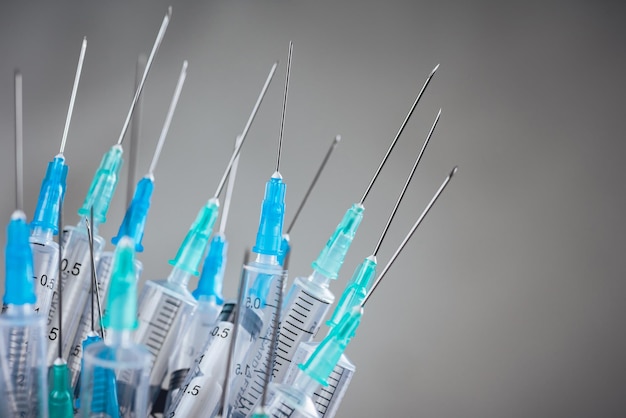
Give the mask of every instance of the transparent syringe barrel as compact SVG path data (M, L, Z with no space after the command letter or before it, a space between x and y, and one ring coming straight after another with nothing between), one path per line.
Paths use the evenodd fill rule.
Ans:
M186 377L194 363L194 360L198 357L210 338L215 336L217 332L217 321L221 307L213 302L203 301L198 301L198 305L187 326L177 339L177 343L169 361L168 372L168 378L164 383L168 392L166 404L169 404L176 395L179 389L183 384Z
M86 338L92 327L91 318L91 290L89 290L87 301L83 310L80 320L67 361L70 374L70 384L75 389L78 382L82 361L82 350L83 342ZM103 252L100 258L96 268L98 288L103 317L109 288L113 264L113 252ZM94 296L94 331L101 336L101 324L98 309L97 300ZM143 265L139 260L135 259L135 268L137 281L139 279L143 269Z
M48 317L54 293L57 288L58 264L58 254L59 248L57 243L52 240L52 233L48 234L38 234L31 236L29 240L33 256L33 264L36 299L34 310L48 319Z
M229 321L221 321L216 324L209 340L199 356L196 360L192 369L188 374L182 387L166 411L165 417L189 417L214 416L217 412L220 405L227 364L227 360L233 334L233 323ZM251 309L243 309L242 314L242 319L240 323L234 355L232 362L233 368L230 375L234 376L240 370L235 365L242 362L246 353L254 340L258 338L262 323L258 314Z
M247 277L247 283L252 285L246 291L245 307L256 312L262 320L260 335L248 350L244 360L236 365L237 374L230 389L231 398L230 403L232 410L232 417L237 418L249 416L253 413L253 408L260 398L263 390L268 362L272 361L274 350L272 342L272 333L275 319L278 314L278 306L282 291L282 285L288 273L279 266L254 263L244 266L244 273Z
M45 318L32 310L33 305L8 305L7 310L0 318L0 418L29 417L44 418L48 417L48 402L47 365L45 361L46 340L45 335Z
M61 286L63 293L63 305L62 320L63 332L62 351L64 360L68 358L79 326L81 316L88 298L91 279L91 260L88 235L85 228L68 226L64 228L62 237ZM48 365L51 365L58 356L57 340L59 336L58 285L51 306L47 330L47 336L49 340L47 358ZM93 243L94 258L97 263L105 243L102 237L94 234Z
M316 390L312 398L315 403L318 412L321 418L331 418L335 416L342 400L355 372L355 365L343 354L328 379L328 386L322 386ZM297 364L304 364L320 343L302 343L298 348L294 356L284 381L288 385L293 384L298 375L301 371Z
M85 352L84 370L81 378L80 417L85 418L107 417L132 418L142 418L147 416L149 368L149 355L145 347L133 344L129 334L124 344L119 341L112 345L100 341L88 346ZM116 408L118 415L108 413L112 404L118 403ZM120 384L121 379L124 379L124 385Z
M148 349L150 362L150 374L149 407L155 401L167 372L169 358L174 350L177 336L183 331L195 309L197 302L184 286L171 283L164 281L146 281L139 299L138 314L139 326L135 332L134 339L136 343L143 345Z
M298 277L294 281L288 295L281 314L281 323L274 367L273 380L278 383L282 383L296 351L300 343L309 341L316 335L331 304L334 300L334 296L328 289L313 285L308 278Z

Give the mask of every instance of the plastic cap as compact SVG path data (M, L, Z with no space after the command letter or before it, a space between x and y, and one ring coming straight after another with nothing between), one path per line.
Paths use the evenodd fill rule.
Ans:
M258 254L271 255L278 256L280 252L284 217L285 207L285 199L286 185L277 171L266 184L265 195L263 202L258 230L256 238L256 243L252 251Z
M199 275L198 268L203 256L219 212L219 204L217 198L211 198L206 205L201 208L194 222L190 228L174 259L169 261L170 264L179 269L193 275Z
M297 365L301 370L322 385L328 386L327 380L344 352L349 342L353 338L360 323L363 312L361 307L356 307L344 315L339 323L320 344L305 364Z
M359 226L363 218L364 207L358 203L353 205L345 214L342 220L318 257L312 264L313 269L327 277L333 279L337 279L340 269L342 265Z
M114 254L114 257L106 312L103 322L105 328L116 330L133 330L138 326L137 313L137 286L135 266L135 258L134 243L131 237L123 237L119 242Z
M94 222L98 224L102 224L106 222L106 215L118 182L118 175L123 162L122 156L123 150L121 146L116 144L106 153L105 153L92 181L89 191L85 199L82 207L77 211L80 216L90 217L91 206L94 212Z
M5 294L3 300L5 304L23 305L26 304L34 304L36 301L33 266L33 258L31 248L29 242L30 229L26 221L25 214L20 210L16 210L12 215L7 228L7 240L5 250Z
M337 325L345 313L360 305L365 298L371 282L375 277L377 264L375 256L369 256L361 263L353 275L342 295L332 316L326 323L329 327L333 327Z
M228 243L224 235L218 234L212 238L209 248L208 253L205 259L201 275L196 289L192 294L197 299L213 297L217 305L223 305L223 296L222 292L225 266L226 266Z
M123 236L131 237L135 243L135 252L143 252L142 240L148 213L150 207L152 194L154 189L154 179L150 176L145 176L137 184L133 198L126 212L123 220L116 236L112 238L112 242L115 246Z
M64 199L68 169L63 156L59 154L48 164L45 176L42 183L36 208L31 226L53 231L54 236L58 233L58 221L60 206Z

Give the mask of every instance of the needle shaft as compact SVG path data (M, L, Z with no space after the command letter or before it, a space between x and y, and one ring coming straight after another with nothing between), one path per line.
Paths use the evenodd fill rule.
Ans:
M157 144L149 170L148 175L153 176L154 171L158 162L173 116L182 90L186 77L188 62L185 60L183 64L175 90L174 94L172 98L168 112Z
M148 74L152 65L152 63L162 41L171 18L172 10L171 6L170 6L163 20L156 39L150 54L143 74L139 85L132 100L130 108L118 139L117 144L121 145L124 139L137 102L142 91Z
M414 102L396 134L389 147L387 151L370 182L365 191L360 201L361 206L369 194L370 190L387 160L391 152L395 146L407 123L414 111L422 96L430 82L433 76L439 67L439 63L431 72L424 83Z
M271 68L270 72L260 93L242 133L240 135L242 139L241 141L232 154L225 171L219 183L216 191L213 198L218 198L229 174L235 159L239 154L240 150L244 143L250 127L257 113L261 103L273 78L278 62L275 62Z
M284 128L286 109L288 94L290 75L292 58L293 48L293 42L290 41L289 44L287 68L285 83L283 101L281 121L279 137L278 154L277 152L276 172L279 172L279 168L281 155Z
M362 302L360 307L364 307L367 302L378 286L403 249L432 207L435 202L439 197L448 184L454 174L456 174L458 168L456 165L441 185L429 203L418 219L412 227L409 232L383 269L370 290Z
M313 189L317 182L331 155L337 145L341 139L341 135L336 135L331 144L321 164L316 173L297 210L286 231L286 234L289 234L300 214Z
M23 102L22 79L22 75L20 71L16 69L14 76L14 89L15 117L15 157L16 179L16 209L23 210Z
M68 111L66 118L62 139L59 153L63 155L69 131L69 128L73 112L77 90L81 76L84 59L87 45L87 40L84 36L82 43L76 72L71 95L70 100Z
M404 196L407 189L412 179L418 165L437 125L441 114L441 109L440 109L424 143L418 155L407 179L397 200L379 239L374 250L373 255L376 256L385 237L392 221Z

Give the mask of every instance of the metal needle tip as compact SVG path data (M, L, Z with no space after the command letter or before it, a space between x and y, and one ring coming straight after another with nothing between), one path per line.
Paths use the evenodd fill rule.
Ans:
M219 196L236 158L239 154L240 150L243 145L250 127L256 115L261 103L272 80L279 61L275 61L269 73L255 104L242 133L240 135L242 139L231 156L224 173L217 187L214 198L218 198Z
M23 169L23 100L22 75L19 69L16 69L14 73L14 95L15 117L15 150L16 186L16 209L23 210L23 186L24 182Z
M167 14L165 15L158 33L147 61L145 69L138 87L132 100L131 105L116 145L121 145L124 139L132 117L135 107L143 89L146 80L152 65L152 63L162 41L170 21L172 11L172 7L170 5L168 8Z
M366 189L359 203L363 205L371 189L397 142L404 129L430 82L434 74L439 67L439 63L431 72L428 76L405 118L390 145Z
M280 129L278 151L276 166L276 172L279 172L279 168L281 155L283 135L284 129L285 117L287 101L289 85L291 67L293 48L293 43L291 40L289 43L288 57L286 77L284 91L283 103Z
M147 175L152 178L162 150L173 116L177 106L178 102L186 78L188 63L185 59L183 63L182 67L170 105L156 148L154 152L152 161Z
M73 112L76 95L82 71L87 44L87 39L85 35L81 44L81 48L76 72L73 86L71 94L68 112L67 114L59 153L63 155L69 131L69 128Z
M326 164L335 148L341 139L341 135L336 135L333 140L327 152L314 177L301 202L297 210L286 231L285 235L288 236L292 229L312 191L325 167Z

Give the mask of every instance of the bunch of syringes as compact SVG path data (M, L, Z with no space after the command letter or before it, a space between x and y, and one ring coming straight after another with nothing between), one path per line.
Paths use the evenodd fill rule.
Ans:
M365 304L456 171L451 171L382 271L377 275L377 254L442 113L438 112L370 256L365 257L347 284L332 315L327 315L335 297L329 286L338 274L364 215L364 202L438 67L429 74L359 201L349 208L314 261L310 275L296 277L288 288L286 279L291 230L340 137L335 137L288 228L283 228L286 186L279 170L293 48L289 43L276 166L266 185L255 243L243 263L238 295L226 302L222 290L228 245L226 227L240 151L278 65L274 62L213 194L201 208L171 263L172 270L164 280L148 280L140 293L137 286L144 266L134 255L143 250L143 237L154 186L154 172L185 80L188 64L184 62L149 170L139 182L116 236L112 238L114 252L103 252L106 240L98 235L118 183L125 137L149 72L172 15L169 8L140 77L118 140L103 157L81 208L76 226L62 226L62 211L68 168L63 154L87 42L83 40L60 152L48 165L32 221L28 225L21 204L21 154L17 152L17 207L8 224L6 251L6 288L0 320L0 391L3 398L0 417L190 417L334 417L356 370L344 353L361 320ZM16 143L21 150L21 75L16 73ZM218 231L213 232L224 188L225 198ZM328 330L324 339L313 342L325 320ZM191 291L187 286L192 276L201 275L196 288Z

